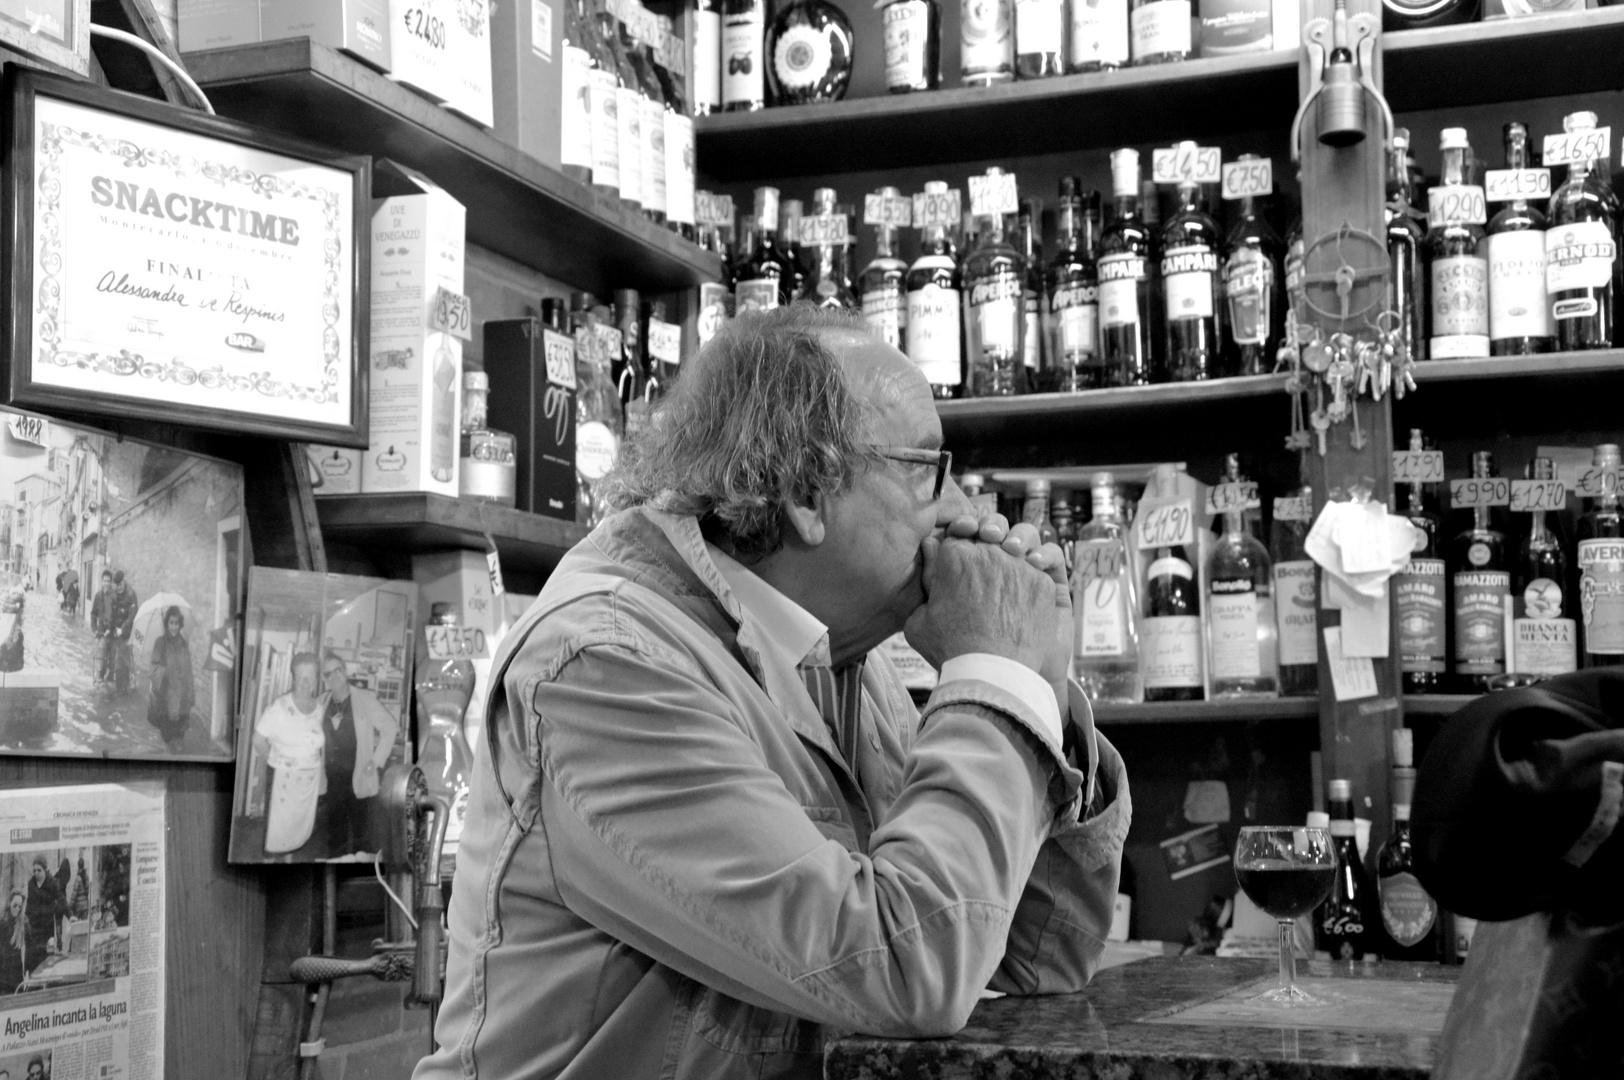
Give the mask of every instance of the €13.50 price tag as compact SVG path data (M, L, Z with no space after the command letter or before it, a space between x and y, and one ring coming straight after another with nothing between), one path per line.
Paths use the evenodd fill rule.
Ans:
M1185 182L1206 183L1220 183L1222 171L1222 148L1198 146L1191 144L1153 150L1152 159L1152 178L1156 184L1173 184Z
M1517 479L1511 481L1510 509L1514 512L1560 511L1565 507L1567 494L1563 481L1552 479Z
M1484 173L1485 199L1490 202L1500 202L1518 199L1545 199L1551 195L1551 178L1549 168L1533 169L1511 169L1489 170Z
M1013 173L999 172L969 178L971 213L978 216L1016 213L1019 209L1016 177Z
M1582 471L1577 478L1574 488L1574 493L1587 498L1595 498L1616 493L1618 489L1618 474L1616 470L1608 467L1600 467L1592 466Z
M1216 484L1207 489L1206 504L1206 513L1210 515L1232 511L1241 511L1262 508L1256 481L1234 481Z
M939 227L955 227L962 223L961 194L957 188L942 192L924 192L912 196L914 224L920 228Z
M1226 200L1272 195L1272 159L1259 157L1229 162L1222 166L1221 196Z
M676 365L680 363L681 335L681 327L676 324L650 318L647 327L647 345L650 356L656 360L669 365Z
M429 330L446 333L463 340L471 340L471 303L468 297L440 286L429 308Z
M1438 483L1444 480L1443 452L1435 450L1397 450L1392 452L1392 480L1396 483Z
M1307 522L1312 520L1312 505L1310 499L1301 495L1295 496L1275 497L1272 506L1272 516L1274 521L1286 521Z
M1511 480L1501 477L1456 479L1450 482L1451 507L1455 509L1500 506L1509 505L1511 500Z
M484 630L477 627L453 626L431 624L425 627L425 638L428 656L434 660L457 659L480 659L489 655L487 638Z
M1542 164L1546 166L1567 165L1577 161L1605 161L1610 158L1610 127L1598 127L1587 131L1561 133L1546 136L1543 143Z
M1487 219L1484 189L1475 185L1440 185L1430 189L1428 193L1429 212L1428 217L1429 225L1435 228L1444 225L1469 224L1484 224Z
M863 223L867 225L883 225L895 227L904 227L912 225L912 200L902 196L888 196L878 193L870 193L865 196L864 205Z
M801 217L799 227L799 240L802 245L810 247L833 246L844 244L848 239L848 224L846 215L842 213L821 213Z
M1134 528L1136 547L1141 550L1193 544L1195 526L1192 505L1188 500L1157 504L1147 507L1141 504Z

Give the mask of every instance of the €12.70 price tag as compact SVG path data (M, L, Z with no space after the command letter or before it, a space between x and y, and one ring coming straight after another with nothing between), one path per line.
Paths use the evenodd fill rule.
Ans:
M1013 173L999 172L969 178L971 213L978 216L1016 213L1019 209L1016 177Z
M468 297L440 286L429 308L429 330L446 333L463 340L471 340L471 304Z
M1444 480L1443 452L1435 450L1397 450L1392 452L1392 482L1413 483L1438 483Z
M1500 202L1518 199L1544 199L1549 197L1552 189L1549 168L1533 169L1511 169L1489 170L1484 173L1485 198L1489 202Z
M1500 506L1509 505L1511 500L1511 480L1501 477L1456 479L1450 482L1451 507L1455 509Z
M1236 481L1216 484L1207 489L1206 504L1206 511L1209 515L1240 510L1261 509L1261 503L1256 482L1248 481Z
M846 243L848 236L848 226L846 214L841 213L821 213L800 218L799 233L799 241L804 246L812 247L840 245Z
M543 328L543 348L548 382L574 391L577 387L575 346L574 339L549 328Z
M1574 489L1575 494L1588 498L1594 498L1615 493L1618 489L1618 473L1613 468L1592 466L1582 471L1577 478Z
M1542 164L1546 166L1567 165L1577 161L1607 161L1610 157L1610 127L1598 127L1588 131L1568 132L1546 136L1543 143Z
M669 365L676 365L680 363L681 339L681 329L679 325L651 318L647 327L647 343L649 354L656 360Z
M1186 500L1173 502L1140 506L1134 529L1136 547L1140 550L1193 544L1194 540L1194 517L1191 503Z
M1430 226L1465 224L1484 224L1487 219L1484 189L1475 185L1440 185L1430 189L1428 193L1429 210L1428 221Z
M1268 158L1248 158L1227 163L1222 166L1222 197L1226 200L1272 195L1272 161Z
M425 639L429 657L436 660L453 659L480 659L489 655L485 630L475 627L435 625L431 624L425 627Z
M913 219L916 226L921 228L936 227L955 227L962 223L961 194L957 188L943 192L926 192L913 195Z
M1517 479L1511 481L1510 509L1514 512L1561 511L1566 505L1566 488L1562 481L1553 479Z
M1271 515L1275 521L1285 521L1308 522L1312 520L1312 505L1309 499L1301 495L1296 496L1274 497Z
M1222 148L1182 145L1154 150L1152 160L1152 178L1156 184L1174 184L1184 182L1209 183L1220 183L1222 167Z
M883 225L895 227L906 227L912 224L912 200L902 196L886 196L879 193L870 193L865 196L863 222L867 225Z

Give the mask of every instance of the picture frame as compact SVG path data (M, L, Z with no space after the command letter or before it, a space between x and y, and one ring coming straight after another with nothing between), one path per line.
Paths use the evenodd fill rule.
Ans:
M0 45L38 60L49 63L87 79L90 71L90 0L0 0Z
M4 365L3 389L9 404L71 413L145 419L237 433L363 448L367 446L371 162L239 123L12 64L5 71L7 168L3 177Z

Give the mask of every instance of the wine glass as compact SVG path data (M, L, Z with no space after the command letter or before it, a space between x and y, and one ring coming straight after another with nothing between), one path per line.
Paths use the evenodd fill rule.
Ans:
M1259 908L1278 919L1280 927L1279 986L1255 998L1289 1008L1327 1004L1322 999L1311 996L1295 986L1294 919L1315 909L1333 890L1337 859L1328 829L1296 826L1249 826L1241 828L1234 855L1234 866L1240 887Z

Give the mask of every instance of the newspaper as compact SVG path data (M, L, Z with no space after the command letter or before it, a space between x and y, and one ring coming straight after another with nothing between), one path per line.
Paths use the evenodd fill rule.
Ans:
M0 791L0 889L7 900L0 914L0 1077L20 1080L158 1080L162 1076L164 1037L164 786L162 781Z

